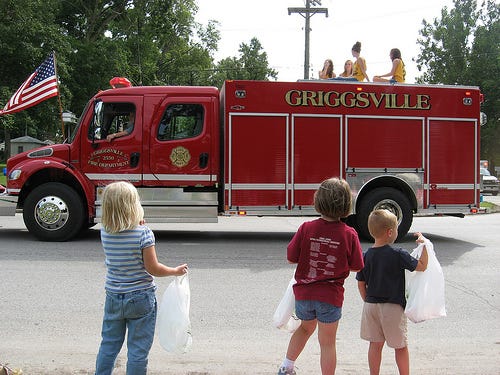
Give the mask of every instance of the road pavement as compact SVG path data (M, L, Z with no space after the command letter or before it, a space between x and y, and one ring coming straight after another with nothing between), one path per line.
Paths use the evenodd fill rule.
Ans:
M150 356L150 375L275 374L286 350L290 334L271 327L272 315L293 273L293 266L286 263L285 247L295 231L306 218L222 218L218 224L151 224L157 239L157 250L160 261L173 265L186 261L190 264L191 314L193 345L190 352L178 356L164 352L156 338ZM21 216L13 218L0 217L0 362L23 370L23 374L92 374L99 342L104 296L103 285L105 270L97 226L75 241L64 243L37 242L26 232ZM433 243L445 275L447 317L417 324L409 323L409 344L412 374L500 375L499 274L500 213L469 216L463 219L448 217L415 217L411 231L422 231ZM345 303L337 337L338 374L368 374L366 355L368 344L359 338L359 323L362 305L353 274L346 281ZM319 346L315 334L297 361L298 374L319 374ZM383 355L382 374L397 373L392 351L386 348ZM126 349L119 356L115 374L125 374ZM157 278L159 300L172 278ZM401 244L408 249L414 248L413 237L407 236ZM370 243L362 242L366 249Z

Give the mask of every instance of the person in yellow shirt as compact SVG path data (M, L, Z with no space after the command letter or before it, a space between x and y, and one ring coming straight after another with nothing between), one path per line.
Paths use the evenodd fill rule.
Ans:
M346 60L345 64L344 65L344 70L340 75L339 73L339 77L347 78L352 77L353 71L353 62L350 60Z
M319 78L322 79L330 79L336 77L336 75L333 70L334 68L333 63L331 59L326 59L328 60L325 60L323 68L320 72L319 70Z
M390 57L392 61L392 68L390 72L383 75L375 76L373 78L373 82L404 83L406 74L404 62L402 61L400 49L394 48L390 52ZM392 77L389 79L383 77L385 77Z
M363 57L360 56L361 47L361 43L358 41L353 45L352 50L352 56L356 59L353 66L353 77L357 79L357 80L361 82L365 80L370 81L368 76L366 72L367 68L366 61Z

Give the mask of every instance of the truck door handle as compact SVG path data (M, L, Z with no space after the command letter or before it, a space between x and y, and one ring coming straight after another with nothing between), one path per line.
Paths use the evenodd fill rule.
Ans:
M139 152L135 152L131 154L130 162L130 166L133 167L137 167L138 163L139 165L140 154Z
M208 153L201 153L199 159L199 167L203 169L207 167L208 163L209 156Z

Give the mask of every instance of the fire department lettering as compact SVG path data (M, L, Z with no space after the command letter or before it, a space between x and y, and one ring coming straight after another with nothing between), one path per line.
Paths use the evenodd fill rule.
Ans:
M183 167L187 166L191 158L189 151L185 148L181 146L180 146L173 149L170 155L170 159L173 165L177 167Z
M91 153L88 162L89 165L98 167L103 168L116 168L121 167L128 166L130 162L128 156L121 151L116 149L110 148L105 148L101 150L97 150Z
M285 101L291 106L333 107L358 108L367 108L373 106L377 108L392 109L431 110L430 95L420 95L388 93L360 92L315 91L299 90L289 90L285 96Z

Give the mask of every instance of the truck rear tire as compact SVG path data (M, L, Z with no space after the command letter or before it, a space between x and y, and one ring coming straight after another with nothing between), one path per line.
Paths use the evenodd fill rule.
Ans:
M392 188L377 188L367 194L360 203L356 214L357 222L357 228L360 235L366 239L373 240L368 229L368 216L373 210L380 209L386 209L395 214L398 219L398 234L397 241L399 241L406 236L411 226L413 219L413 212L408 198L399 190Z
M76 236L80 231L86 218L84 216L85 211L82 200L75 190L69 186L58 182L51 182L40 185L33 190L27 197L24 204L23 213L24 222L28 230L37 238L44 241L66 241Z

